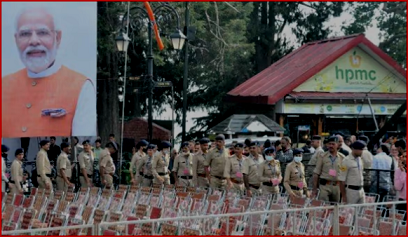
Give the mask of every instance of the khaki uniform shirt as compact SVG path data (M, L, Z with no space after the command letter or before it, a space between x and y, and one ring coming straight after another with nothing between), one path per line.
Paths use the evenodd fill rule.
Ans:
M234 155L228 159L227 160L225 166L224 173L223 177L227 178L231 178L236 180L238 181L242 181L243 183L243 164L246 158L245 156L242 156L240 160L236 155Z
M115 166L113 162L113 160L108 149L104 149L101 153L100 162L99 166L104 168L105 174L109 173L114 174L115 172ZM103 175L102 173L101 175Z
M347 185L358 186L362 187L364 182L363 177L364 163L360 157L355 158L355 157L350 154L350 155L345 158L342 162L340 168L340 172L338 177L339 181L343 181Z
M153 158L152 158L147 155L145 155L145 156L141 158L140 162L137 162L136 175L138 177L142 176L139 174L141 173L143 169L143 174L149 176L153 176L152 169L152 162Z
M253 185L258 186L260 185L260 180L258 176L258 169L260 165L258 162L260 160L255 161L253 158L249 157L243 161L242 173L246 175L248 175L248 183Z
M292 190L290 186L295 186L301 188L298 186L299 182L303 182L303 189L307 188L307 184L305 178L305 169L303 164L301 163L297 163L293 161L287 165L285 172L284 182L284 186L286 190Z
M218 148L213 148L215 149L210 150L207 156L204 164L206 167L210 167L210 174L211 176L215 176L224 177L224 173L226 162L229 158L229 153L228 149L224 148L221 152Z
M281 168L280 163L278 160L274 159L272 162L265 161L259 165L258 174L259 180L262 182L270 182L271 178L277 178L281 177Z
M79 166L80 164L81 173L82 175L82 169L86 169L87 174L89 175L93 175L93 169L94 159L93 154L92 152L88 153L84 151L83 151L79 154L78 158Z
M331 157L331 156L330 152L325 152L323 153L319 153L317 156L317 163L315 168L314 171L315 174L320 175L320 178L323 179L333 181L337 181L337 176L339 172L339 168L342 161L345 157L344 155L339 152L337 152L337 156L335 158ZM330 175L330 170L335 170L335 176Z
M62 176L60 172L62 172L59 170L63 169L67 178L71 178L72 174L71 162L70 161L68 158L68 156L63 150L59 156L58 155L57 162L57 170L58 176L62 177Z
M48 157L47 152L43 149L41 148L39 152L37 153L36 162L37 174L40 175L43 180L46 180L47 177L46 174L51 174L51 166Z
M177 176L192 176L193 174L193 156L190 152L188 156L184 156L181 152L174 160L173 167L172 171L177 173Z
M198 153L194 154L193 159L193 176L195 176L198 174L205 174L205 164L206 156L208 155L208 151L205 155L201 150Z
M258 165L264 162L265 161L262 155L258 154L258 159L254 159L256 158L251 154L247 157L253 159L257 164Z
M143 152L137 151L133 156L131 161L130 164L129 171L134 174L136 172L137 172L138 163L142 161L140 160L145 156L147 155Z
M157 173L168 173L168 169L170 158L168 154L164 155L162 152L158 152L160 153L155 154L153 158L152 165L152 169L153 177L154 175L157 178L161 176Z
M22 188L20 182L24 181L23 180L23 175L22 162L16 159L12 162L11 169L11 179L15 182L14 184L18 190L22 190Z

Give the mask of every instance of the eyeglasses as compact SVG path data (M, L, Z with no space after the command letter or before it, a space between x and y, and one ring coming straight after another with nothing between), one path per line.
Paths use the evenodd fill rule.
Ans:
M38 38L39 38L43 40L50 39L52 35L53 31L46 29L37 29L39 30L32 31L34 30L23 30L19 31L17 35L18 39L23 40L29 40L32 36L34 31L35 33Z

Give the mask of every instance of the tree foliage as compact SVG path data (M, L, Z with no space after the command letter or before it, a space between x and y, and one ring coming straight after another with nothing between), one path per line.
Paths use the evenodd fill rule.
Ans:
M381 42L380 42L379 47L406 69L406 2L353 2L349 8L351 9L351 13L355 19L350 25L343 26L344 34L349 34L362 33L366 32L368 28L372 26L375 21L377 22L377 26L380 31L379 37Z

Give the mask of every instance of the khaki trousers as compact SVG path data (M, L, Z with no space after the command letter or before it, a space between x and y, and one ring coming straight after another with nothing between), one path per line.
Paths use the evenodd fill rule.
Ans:
M90 187L89 186L87 182L86 181L85 177L81 176L79 178L81 187L86 188ZM92 178L89 178L91 181L92 183Z
M193 187L193 184L192 179L183 179L179 177L178 180L178 184L179 186L188 187Z
M49 184L51 189L53 188L52 182L50 178L48 177L47 176L45 180L44 181L41 177L37 177L37 181L39 185L39 188L44 189L46 189L46 183L48 183Z
M105 187L110 188L113 186L113 177L111 175L107 174L106 173L103 177L105 178L103 179L107 181L106 182Z
M143 176L142 182L143 183L141 183L143 187L151 187L153 183L153 179L144 178Z
M279 193L279 187L278 185L274 186L272 186L262 185L262 194L264 195L275 194Z
M252 187L250 187L250 189L252 193L253 196L258 196L262 195L262 189L260 188L256 189Z
M219 179L213 176L212 175L211 180L210 187L215 190L219 189L224 190L225 190L225 189L227 185L227 180L225 179Z
M318 199L319 200L329 202L340 202L340 189L338 185L335 186L331 185L321 185L319 186L320 192Z
M156 184L164 184L164 186L170 185L170 176L167 174L168 175L160 176L161 177L164 179L164 182L162 183L156 178L155 177L153 183Z
M19 190L18 190L16 185L12 183L9 183L9 187L11 191L11 194L19 194L20 193Z
M346 189L347 204L364 204L365 202L365 193L363 188L359 190L355 190L347 188Z
M197 179L197 187L202 188L208 188L209 186L209 182L207 178L206 177L202 177L198 176Z
M58 176L57 176L56 180L57 190L60 190L65 192L65 194L68 190L68 185L62 177ZM68 179L70 179L69 177Z

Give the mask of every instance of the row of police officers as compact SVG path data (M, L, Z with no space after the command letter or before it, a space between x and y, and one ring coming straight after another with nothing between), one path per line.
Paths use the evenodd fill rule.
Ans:
M167 142L162 142L160 152L156 145L150 144L143 140L137 144L137 151L132 158L130 166L132 183L147 186L154 184L162 184L166 186L170 184L170 175L173 175L176 185L188 187L198 187L222 190L232 190L249 196L275 194L279 193L282 184L289 195L293 197L309 196L307 184L305 178L305 168L302 162L303 149L293 149L293 161L287 164L283 178L280 162L275 158L276 154L274 147L265 148L265 157L252 155L247 157L243 155L244 144L238 142L234 147L234 153L231 157L225 146L225 138L222 134L215 138L216 147L209 150L209 139L205 138L200 140L201 150L194 154L190 153L189 144L183 143L179 154L175 157L172 169L169 171L171 143ZM341 202L340 197L347 203L364 203L363 174L364 164L361 158L366 145L363 141L357 141L351 145L352 151L347 157L338 152L338 137L334 136L329 138L327 146L328 152L318 152L316 166L314 171L312 192L311 196L316 196L318 188L320 192L318 199L331 202ZM57 189L66 191L70 187L74 186L71 182L73 166L70 161L71 148L68 143L61 143L62 151L57 160ZM47 154L50 144L49 140L44 140L39 143L41 148L36 157L37 179L40 188L52 189L51 174L51 166ZM115 168L111 155L118 151L115 143L109 142L101 153L99 163L102 185L110 188L113 184L113 176L115 172ZM89 140L83 142L84 150L79 154L78 158L80 169L80 181L81 187L92 187L92 180L94 159ZM20 148L15 151L16 159L12 162L10 184L13 193L22 193L21 183L23 178L22 161L24 154L24 150Z

